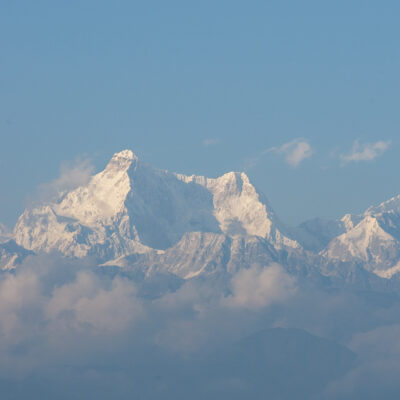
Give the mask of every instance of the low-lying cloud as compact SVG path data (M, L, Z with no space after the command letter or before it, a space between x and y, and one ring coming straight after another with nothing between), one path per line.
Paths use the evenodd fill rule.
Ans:
M230 307L234 307L250 309L258 309L266 307L272 304L285 301L294 295L296 290L295 283L295 279L287 274L278 264L273 264L267 267L263 267L256 265L248 269L241 269L232 279L232 295L224 299L223 303Z
M142 315L142 307L136 297L136 290L133 284L126 280L116 277L109 283L109 287L105 287L99 277L92 273L87 271L78 273L74 282L58 287L54 288L51 298L49 298L44 310L46 319L51 320L63 319L68 314L71 318L67 318L71 325L71 329L89 329L93 334L110 333L122 331L128 327Z

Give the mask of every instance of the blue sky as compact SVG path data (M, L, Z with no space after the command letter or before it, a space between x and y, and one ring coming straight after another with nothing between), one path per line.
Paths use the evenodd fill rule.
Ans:
M399 82L400 58L398 42L400 3L393 1L205 1L199 2L177 1L18 1L2 0L0 16L0 180L2 191L0 199L0 221L12 226L39 184L57 177L61 163L88 156L99 171L115 151L130 148L146 161L157 167L179 172L216 176L231 170L246 170L252 181L267 195L276 211L285 222L296 223L313 216L338 217L347 212L359 212L400 192L399 179Z

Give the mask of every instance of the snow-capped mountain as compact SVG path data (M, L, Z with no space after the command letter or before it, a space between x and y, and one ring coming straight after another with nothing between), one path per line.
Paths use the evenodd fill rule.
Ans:
M321 263L324 267L325 271L329 270L334 274L339 271L334 271L338 264L343 263L361 266L366 270L384 278L390 278L400 271L400 196L397 196L375 207L370 207L361 215L346 214L343 218L336 220L324 220L317 218L303 223L290 231L292 237L296 239L305 249L322 256Z
M329 221L318 219L307 221L294 229L288 229L282 225L263 194L259 193L244 173L230 172L218 178L208 178L201 176L188 176L155 169L143 162L129 149L114 155L104 170L90 178L87 184L59 194L58 199L25 211L18 220L13 236L17 244L36 253L54 251L68 257L94 257L100 265L129 268L144 276L161 273L172 274L180 279L189 279L201 276L232 274L240 268L256 264L265 265L278 261L290 273L322 282L326 277L332 281L364 286L379 278L390 278L400 271L400 196L369 209L362 215L347 214L341 220ZM10 233L3 229L3 237L10 241Z
M332 239L325 249L321 251L322 255L330 259L335 259L343 261L355 261L362 262L365 268L384 278L389 278L400 271L400 196L391 199L375 207L371 207L361 215L357 216L345 216L342 220L347 222L344 228L344 232Z
M273 211L264 197L258 193L245 174L231 172L213 180L198 176L188 176L155 169L142 162L128 149L114 155L105 170L93 176L87 184L60 195L58 200L24 212L17 222L14 232L16 242L27 249L37 252L46 252L57 251L67 256L82 257L91 255L104 262L131 254L160 253L175 246L187 234L194 232L217 234L229 237L242 236L255 236L267 239L277 248L291 247L295 248L299 247L298 243L285 235Z

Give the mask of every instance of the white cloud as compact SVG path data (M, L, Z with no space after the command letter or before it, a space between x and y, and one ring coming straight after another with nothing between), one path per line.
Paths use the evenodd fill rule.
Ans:
M228 306L251 309L257 309L265 307L277 302L283 302L295 294L295 280L286 273L280 265L273 264L268 267L253 266L248 269L241 269L232 279L232 295L224 299L224 303Z
M270 151L273 151L284 156L285 160L290 166L294 167L298 167L302 161L306 159L311 157L314 152L309 143L303 139L299 138L284 144L282 146L278 147L271 148Z
M74 314L75 327L82 327L89 328L96 333L109 332L109 333L121 331L127 327L142 314L142 309L139 302L135 299L136 291L132 284L117 277L113 280L110 288L104 288L100 280L96 275L86 272L81 272L73 283L64 285L54 290L53 296L47 304L46 311L46 316L52 320L61 316L66 312L70 312Z
M343 165L350 162L371 161L382 155L388 148L391 142L389 141L378 141L374 143L369 143L361 144L357 139L353 145L351 152L347 154L340 155Z
M305 139L297 138L278 147L272 147L267 149L262 152L257 156L246 160L245 166L245 170L248 170L252 168L257 165L261 158L270 153L275 153L283 156L287 164L293 167L297 167L306 159L311 157L314 153L314 151L309 143Z
M29 271L24 271L16 275L7 275L6 279L0 280L0 333L1 341L0 348L9 347L25 339L30 335L34 335L37 325L34 317L41 306L43 299L40 290L40 281L38 275ZM26 330L28 324L30 329Z
M220 142L219 138L208 138L204 140L203 141L203 146L207 147L218 144Z

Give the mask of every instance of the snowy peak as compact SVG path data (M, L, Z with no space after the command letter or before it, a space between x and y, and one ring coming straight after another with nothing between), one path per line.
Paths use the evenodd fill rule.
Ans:
M101 221L107 220L122 211L124 207L124 201L131 188L128 171L132 166L136 159L132 152L122 152L114 155L105 170L92 177L87 185L78 188L68 193L54 208L57 214L71 218L76 218L86 225L91 226Z
M324 254L328 256L328 257L337 258L343 261L349 261L356 258L365 262L377 261L383 262L384 260L378 254L382 248L387 249L395 245L395 241L393 237L383 230L380 226L376 218L371 216L367 216L358 224L352 229L334 239L329 245Z
M114 155L104 170L92 177L87 185L78 188L66 194L60 202L52 206L56 214L64 217L76 219L85 225L90 227L98 225L100 223L107 223L112 218L124 210L126 198L131 189L129 170L135 168L138 162L138 159L131 150L125 150Z
M296 228L292 229L292 236L307 250L317 253L324 258L322 263L331 264L332 269L341 263L347 263L360 266L368 271L373 272L380 277L389 278L400 272L400 196L397 196L377 206L368 208L365 212L359 215L347 214L342 218L337 220L328 220L316 219L304 222Z
M351 230L361 221L363 217L361 216L350 214L346 214L345 216L341 218L340 222L342 225L345 231L347 232Z
M327 247L327 248L320 253L327 258L343 261L353 261L362 262L365 268L372 271L379 276L389 278L394 274L400 272L398 265L400 258L400 196L391 199L383 203L376 207L370 207L366 212L359 216L347 215L341 220L344 223L346 231L332 240Z
M194 176L176 175L178 178L187 183L193 182L203 186L213 195L214 214L219 224L221 231L229 236L242 235L257 236L271 240L278 247L286 246L293 247L299 247L298 243L282 233L283 229L274 212L265 197L256 190L245 173L235 172L229 172L218 178L213 179L200 176Z
M68 256L81 257L92 255L102 258L128 252L145 252L147 247L138 242L135 232L129 229L129 222L126 217L125 202L128 194L131 190L131 184L128 171L136 167L138 159L131 150L125 150L114 155L104 170L91 178L87 185L81 186L65 194L58 200L24 212L19 219L15 228L15 239L21 245L30 250L49 252L55 250Z
M112 157L105 170L122 170L126 171L131 167L133 163L139 161L138 157L130 150L124 150L122 151L114 154Z

